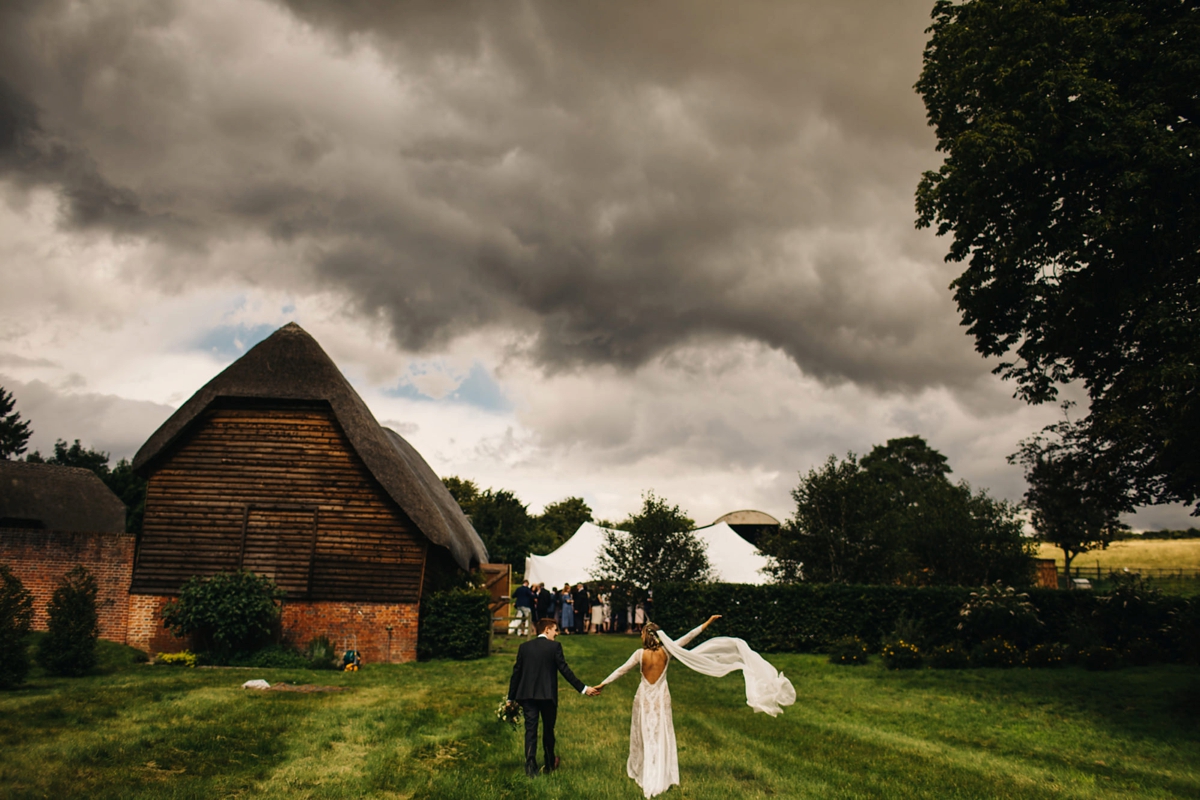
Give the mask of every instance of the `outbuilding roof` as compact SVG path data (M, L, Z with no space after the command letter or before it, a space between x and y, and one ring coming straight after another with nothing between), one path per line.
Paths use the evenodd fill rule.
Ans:
M42 528L58 531L116 533L125 533L126 507L95 473L87 469L40 463L0 460L0 526Z
M134 458L133 469L147 477L155 471L159 458L185 436L192 423L216 400L239 399L327 402L359 457L382 487L430 541L447 549L463 569L473 569L487 561L487 549L455 500L421 455L402 436L380 425L361 398L316 341L293 321L263 340L195 393L149 438Z

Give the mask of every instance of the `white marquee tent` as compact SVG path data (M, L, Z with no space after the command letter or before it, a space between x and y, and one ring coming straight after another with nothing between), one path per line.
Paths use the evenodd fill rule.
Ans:
M543 556L529 555L526 560L525 577L531 584L538 583L553 587L590 581L603 544L606 530L591 523L584 523L571 538L553 552ZM721 522L694 531L695 536L705 544L709 561L718 582L764 584L769 578L761 572L768 562L752 545L736 533L728 524Z

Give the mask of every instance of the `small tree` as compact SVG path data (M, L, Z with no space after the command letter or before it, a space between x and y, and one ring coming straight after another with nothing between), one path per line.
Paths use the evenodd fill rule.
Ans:
M673 506L648 491L643 497L642 511L626 519L625 532L611 531L606 533L593 578L613 584L614 604L645 602L655 587L664 583L708 581L712 576L704 544L693 534L694 521L685 515L677 505Z
M1069 421L1047 428L1056 438L1037 436L1022 442L1019 452L1009 457L1009 461L1023 463L1029 488L1025 495L1025 503L1032 513L1032 523L1039 540L1063 549L1066 572L1069 578L1072 560L1080 554L1096 549L1105 549L1129 527L1120 522L1119 514L1133 509L1127 484L1104 459L1089 448L1086 440Z
M97 608L98 585L86 567L78 566L67 573L53 594L48 610L48 632L38 648L37 660L50 674L77 677L85 674L96 665L96 644L99 630Z
M7 689L21 684L28 672L29 666L26 643L32 620L32 595L6 565L0 563L0 689Z
M163 609L163 622L176 637L193 637L197 648L219 663L225 663L236 654L251 652L269 641L281 617L280 603L285 595L271 579L245 570L231 573L219 573L207 578L197 576L190 579L181 587L179 597Z
M20 414L14 411L15 401L13 395L0 387L0 459L9 460L25 452L27 443L31 435L30 422L21 420Z

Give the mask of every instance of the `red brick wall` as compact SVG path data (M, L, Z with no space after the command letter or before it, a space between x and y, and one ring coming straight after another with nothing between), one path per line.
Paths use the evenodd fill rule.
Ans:
M392 604L325 602L287 602L284 606L282 623L284 640L302 649L314 636L326 635L340 654L354 645L355 641L365 663L402 663L416 660L418 617L418 603Z
M283 640L302 650L314 636L327 636L339 654L356 644L365 663L400 663L416 660L418 604L393 604L310 602L292 602L284 603L282 625ZM174 637L162 626L161 609L172 598L161 596L131 595L129 605L129 644L150 652L174 652L187 649L189 642ZM388 626L392 627L389 644Z
M135 537L129 534L68 532L22 529L0 529L0 563L6 564L33 595L34 615L33 630L45 630L47 626L47 609L54 591L65 574L75 566L82 565L91 572L99 587L98 604L100 637L119 643L127 642L127 610L135 544Z

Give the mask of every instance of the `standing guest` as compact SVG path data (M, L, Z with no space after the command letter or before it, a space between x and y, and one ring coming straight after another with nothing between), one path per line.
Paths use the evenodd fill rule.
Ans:
M585 633L589 619L590 606L588 593L582 583L578 583L572 593L572 598L575 615L575 633L580 634Z
M561 603L560 614L561 630L563 634L568 634L572 633L575 627L575 619L572 590L570 584L565 584L560 593Z
M529 585L527 578L513 593L518 627L518 635L527 636L531 633L531 623L533 611L534 597Z
M598 633L604 632L607 627L607 594L604 586L600 585L597 589L596 595L593 601L591 612L591 623L593 632Z
M538 590L536 607L538 619L553 618L554 612L554 606L552 593L546 588L544 584L538 583Z

